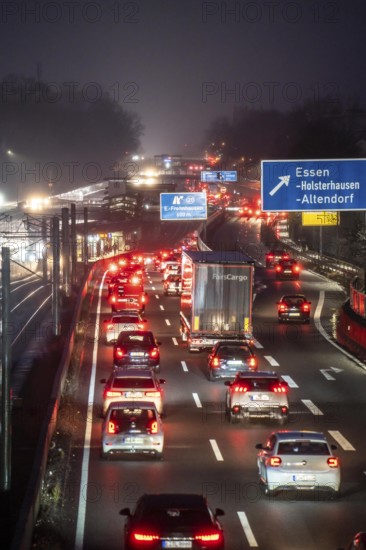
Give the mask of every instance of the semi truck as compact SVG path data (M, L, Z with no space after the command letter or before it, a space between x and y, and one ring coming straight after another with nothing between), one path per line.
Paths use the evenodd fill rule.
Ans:
M242 252L234 251L182 251L182 288L180 314L180 328L182 340L186 342L190 352L211 348L219 339L252 339L252 305L254 270L254 260Z

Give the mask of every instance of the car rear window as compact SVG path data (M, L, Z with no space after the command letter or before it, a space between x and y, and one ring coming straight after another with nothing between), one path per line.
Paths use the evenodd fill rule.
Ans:
M251 350L246 346L221 346L218 350L217 355L218 355L223 358L227 358L235 356L236 357L243 357L245 358L252 355Z
M247 391L251 391L268 392L273 391L273 387L278 384L283 384L285 383L277 379L261 379L257 378L255 379L246 379L235 383L235 385L242 385L243 387L247 387Z
M279 442L278 447L278 454L293 455L330 455L329 451L328 446L325 442L311 441L306 441L303 440L299 441L293 441Z
M124 408L123 408L117 408L111 410L110 416L110 420L116 423L118 427L119 431L126 431L135 429L138 430L143 430L150 427L151 423L157 420L155 410L153 409Z
M143 344L152 345L154 342L152 337L148 334L130 334L126 333L128 334L121 334L119 342L122 344Z
M305 301L303 298L299 297L300 298L286 298L282 301L288 306L299 306L303 305Z
M177 529L188 527L192 528L199 527L201 528L206 525L210 525L210 519L209 514L205 510L179 507L173 507L159 508L155 507L146 509L145 508L143 516L147 519L147 518L157 526L166 527L168 526Z
M115 378L112 385L112 388L117 389L133 389L137 388L150 389L155 387L154 381L150 378L144 378L139 377L135 378Z
M113 317L112 319L112 323L119 324L124 324L128 323L133 324L138 324L138 318L136 317L119 316L117 317Z

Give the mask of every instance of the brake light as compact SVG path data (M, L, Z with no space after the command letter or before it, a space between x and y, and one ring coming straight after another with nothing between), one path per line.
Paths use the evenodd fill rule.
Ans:
M275 257L274 256L273 254L267 254L267 258L271 260Z
M137 326L139 330L142 330L144 328L144 324L143 323L139 323Z
M257 364L256 359L255 357L251 357L249 363L250 367L255 368Z
M115 351L115 356L119 358L122 358L124 354L124 352L121 348L117 347Z
M105 390L104 398L118 397L122 395L122 393L118 391L107 390L106 392Z
M140 283L140 279L137 277L132 277L131 282L134 285L136 285Z
M116 434L118 431L118 426L115 422L111 421L109 421L108 424L108 434Z
M288 309L286 305L281 303L279 306L279 311L284 312L288 310L286 309Z
M273 456L269 458L269 465L273 467L277 467L281 465L282 461L280 457L276 456Z
M219 367L220 363L219 358L215 357L214 357L212 361L212 367L217 368L215 367Z
M327 464L328 464L330 468L338 468L339 466L339 461L338 457L329 457L327 460Z
M114 324L112 323L107 325L107 330L113 330L114 328Z
M146 297L144 293L141 297L141 303L145 303L146 301Z
M300 267L298 265L294 265L293 267L293 271L295 272L299 272L300 271Z
M135 541L144 542L152 542L160 539L161 538L157 535L144 533L134 533L133 532L132 537Z
M239 393L244 393L248 391L249 390L249 386L244 384L235 384L232 388L234 392Z
M279 272L283 271L282 270L282 267L279 265L276 266L276 271Z
M150 357L153 358L157 358L159 356L159 352L158 348L153 348L150 353Z
M156 397L160 397L161 393L160 391L147 391L146 393L145 391L145 396L148 397L154 398Z
M157 421L153 421L151 424L150 431L153 435L154 434L158 433L158 425Z
M221 533L217 532L214 533L200 534L195 535L195 540L203 542L217 542L221 540Z
M310 307L308 303L304 303L302 306L302 310L305 311L305 312L310 311Z
M279 383L272 386L271 391L272 391L276 393L288 393L288 387L287 383Z
M111 297L111 302L114 302L112 303L116 302L116 297L114 296Z

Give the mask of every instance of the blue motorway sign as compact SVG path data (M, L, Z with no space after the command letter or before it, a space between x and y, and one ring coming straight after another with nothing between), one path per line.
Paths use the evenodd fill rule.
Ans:
M201 171L201 182L237 182L237 171L221 171L213 170L211 171Z
M261 207L263 211L283 212L288 211L341 211L366 210L366 159L327 159L325 160L265 160L261 162Z
M205 192L198 192L184 193L160 193L160 220L203 220L207 219L207 197Z

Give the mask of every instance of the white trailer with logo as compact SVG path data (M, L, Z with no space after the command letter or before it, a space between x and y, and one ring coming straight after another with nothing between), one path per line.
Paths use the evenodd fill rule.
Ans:
M212 347L219 339L245 339L250 340L252 336L252 311L254 268L254 260L242 252L232 251L182 251L182 287L180 317L180 327L182 340L187 342L189 351L198 351Z

